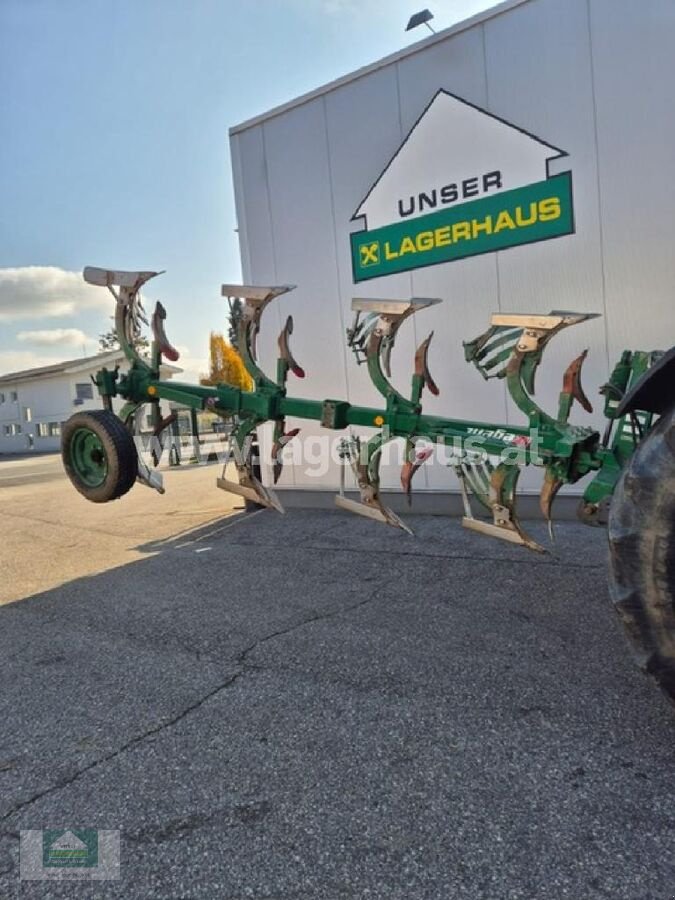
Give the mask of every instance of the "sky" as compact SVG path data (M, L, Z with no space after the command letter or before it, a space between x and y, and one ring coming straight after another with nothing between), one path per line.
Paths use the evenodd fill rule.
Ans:
M97 352L99 334L110 329L114 303L106 290L85 285L80 274L85 265L134 270L168 270L146 290L146 308L160 298L168 310L167 333L182 352L183 380L194 380L207 369L209 331L227 329L226 304L219 296L220 283L241 281L227 129L429 35L425 27L405 33L408 17L424 7L418 0L6 0L0 1L0 374ZM494 0L439 0L428 4L435 17L432 24L438 31L494 5Z

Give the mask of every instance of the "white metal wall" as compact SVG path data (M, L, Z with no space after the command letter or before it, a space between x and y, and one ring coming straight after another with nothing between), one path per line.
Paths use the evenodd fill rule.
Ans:
M584 375L588 394L594 397L622 348L665 348L675 343L675 260L670 237L675 219L675 180L670 177L675 150L675 2L665 0L529 0L415 50L300 103L231 131L231 145L244 279L254 283L295 283L299 288L279 302L276 317L269 311L259 346L264 366L273 372L277 333L287 313L294 315L293 352L309 373L305 383L292 380L292 393L317 398L345 396L350 402L380 405L366 373L346 351L344 334L352 296L440 296L444 304L423 312L401 330L393 360L394 381L407 392L415 344L434 328L429 367L442 390L439 398L426 397L424 411L456 417L522 423L500 383L486 382L464 362L461 341L484 331L492 311L542 311L559 308L603 313L603 317L563 333L548 348L537 386L543 407L555 409L564 368L583 347L591 348ZM573 174L576 235L352 285L350 254L351 215L438 88L448 90L568 151L569 157L553 163L552 174L571 168ZM335 466L319 481L296 466L285 470L283 485L333 489L339 480ZM426 487L446 489L451 480L441 469L427 469ZM398 472L392 468L385 473L384 486L397 484ZM523 486L533 490L541 478L529 472ZM317 426L303 422L303 434L322 433Z

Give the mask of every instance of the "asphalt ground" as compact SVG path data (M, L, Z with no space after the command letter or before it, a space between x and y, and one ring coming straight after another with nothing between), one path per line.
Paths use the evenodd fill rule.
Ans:
M0 454L0 490L19 487L27 484L34 485L40 483L56 481L62 479L63 471L59 454Z
M606 593L604 533L563 522L554 555L544 557L465 532L454 519L408 517L416 537L338 512L293 510L283 517L267 510L211 522L176 540L165 537L137 545L138 559L0 607L0 897L216 898L220 900L288 900L510 898L663 900L675 896L674 711L635 667ZM121 829L121 881L95 884L18 882L19 831L47 827Z
M138 485L123 498L110 504L93 504L85 500L69 484L58 453L14 458L0 457L0 605L36 594L81 577L94 575L145 557L146 552L137 548L145 543L165 539L174 540L211 521L217 521L243 507L242 499L214 488L219 466L186 466L162 471L167 492L163 495Z

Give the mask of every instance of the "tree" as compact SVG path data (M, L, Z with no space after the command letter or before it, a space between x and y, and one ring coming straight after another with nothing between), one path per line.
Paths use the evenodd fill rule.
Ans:
M119 349L119 342L115 330L112 329L107 332L99 335L99 353L104 353Z
M211 332L210 337L210 369L209 374L201 377L199 382L203 385L216 385L223 383L240 388L245 391L250 391L253 387L253 380L246 370L238 351L226 340L222 334Z
M120 344L114 327L108 331L99 335L99 353L105 353L120 349ZM134 343L135 349L141 352L149 349L149 340L145 337L141 335Z
M229 303L229 326L228 335L230 343L235 349L238 349L238 336L239 324L243 316L243 304L240 298L230 298Z

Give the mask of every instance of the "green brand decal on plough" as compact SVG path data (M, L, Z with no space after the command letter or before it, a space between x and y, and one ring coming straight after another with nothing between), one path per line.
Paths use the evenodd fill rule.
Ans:
M642 434L651 427L652 415L615 420L616 398L651 365L657 355L640 352L624 354L607 385L609 428L603 439L594 429L568 423L573 401L591 409L581 387L580 374L585 353L571 363L564 376L557 412L545 413L533 399L535 374L547 343L562 330L590 319L594 315L554 311L547 315L495 314L488 331L464 345L466 359L475 365L484 378L504 378L513 399L525 417L524 426L475 422L425 415L422 410L422 391L439 392L427 366L431 335L416 349L410 394L404 397L390 382L390 357L400 325L410 316L440 301L427 298L402 300L354 299L352 306L356 317L346 336L359 364L365 363L374 384L384 400L382 408L368 408L337 399L313 400L290 397L286 385L289 372L305 377L288 346L293 323L290 316L280 336L276 376L272 379L261 370L256 359L256 339L266 305L291 288L223 285L223 295L245 301L237 344L255 386L250 393L224 383L213 387L161 381L159 373L163 355L174 361L178 356L164 333L165 310L159 303L152 318L153 341L151 359L142 358L133 346L144 317L138 291L156 272L117 272L91 268L84 270L87 282L107 286L116 298L116 327L122 348L132 366L127 374L102 369L95 378L105 409L94 423L90 414L77 414L67 423L63 438L65 465L76 486L87 498L101 502L123 495L136 478L162 491L161 475L139 459L128 430L140 406L150 404L157 439L172 420L160 417L159 400L164 399L194 409L204 409L237 422L231 438L239 482L229 480L224 469L217 486L283 512L276 491L260 482L246 453L252 433L266 421L274 424L272 457L276 482L283 462L283 449L300 429L286 430L287 416L319 421L326 429L342 430L367 425L377 430L366 442L350 436L341 444L341 458L354 470L360 498L336 497L339 507L409 530L381 498L379 470L383 446L396 438L405 442L406 454L400 481L409 498L413 476L430 454L416 444L422 439L451 449L450 464L458 478L465 511L463 523L468 528L541 551L541 546L525 533L517 517L515 493L521 465L542 465L545 474L539 503L547 520L560 487L595 472L582 506L585 520L594 520L637 441L636 426ZM118 395L127 401L118 418L111 413L111 400ZM488 521L474 517L471 496L489 513ZM475 453L477 442L485 454Z

